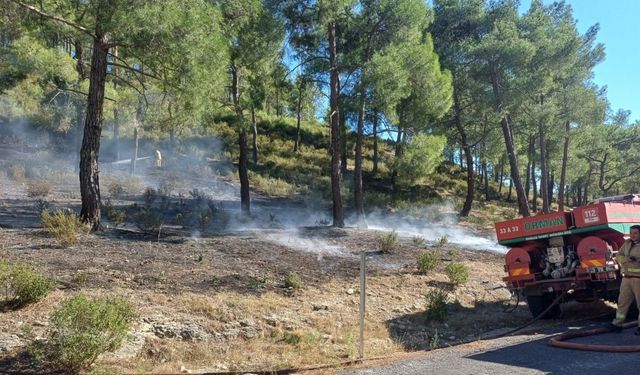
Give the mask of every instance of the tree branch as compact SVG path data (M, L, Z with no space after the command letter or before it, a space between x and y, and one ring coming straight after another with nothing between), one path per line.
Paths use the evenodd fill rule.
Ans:
M51 15L40 10L32 6L16 0L7 0L14 3L22 7L43 17L57 21L65 24L88 35L93 39L97 39L96 35L86 28L73 22L67 20L62 17L54 15Z
M127 65L121 64L114 62L108 62L108 65L110 65L121 68L126 69L132 72L140 74L150 78L157 79L155 80L163 81L163 79L157 76L147 73L144 72L140 70L137 70Z
M57 90L61 92L71 92L79 94L86 96L89 94L81 91L68 88L64 88L56 87ZM114 99L106 96L104 98L107 100L114 102L118 102Z

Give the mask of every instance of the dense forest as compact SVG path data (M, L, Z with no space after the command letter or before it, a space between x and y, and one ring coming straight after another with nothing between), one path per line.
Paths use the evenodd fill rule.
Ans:
M610 109L605 88L593 83L593 68L605 59L605 47L597 42L598 24L580 34L571 7L563 2L544 3L537 0L522 14L517 1L434 0L430 6L424 0L248 0L244 1L50 0L30 1L0 0L0 128L26 122L32 129L53 134L61 140L59 146L77 154L83 221L97 228L101 219L99 158L132 158L132 173L137 154L124 155L124 143L136 145L140 137L166 140L170 154L184 138L206 134L219 126L231 131L233 155L240 184L242 212L250 213L250 168L260 162L261 141L270 134L259 134L260 118L291 118L297 125L291 140L292 153L301 153L302 120L330 130L326 145L329 157L321 167L330 178L333 226L345 226L345 205L354 211L360 225L365 225L365 193L373 180L388 183L390 194L427 182L440 163L457 164L466 171L466 197L459 216L469 216L474 199L500 199L490 184L513 195L521 215L582 204L594 197L638 191L639 150L637 143L640 126L629 121L629 111ZM109 143L110 154L100 151L102 138ZM383 156L390 161L382 169L379 162Z

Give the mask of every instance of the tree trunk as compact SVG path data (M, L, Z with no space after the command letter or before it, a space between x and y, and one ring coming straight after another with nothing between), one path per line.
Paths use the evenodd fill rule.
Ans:
M138 127L137 125L134 129L134 135L133 133L134 143L133 154L131 159L130 168L130 174L133 175L135 174L136 164L136 163L138 156L138 150L139 142L138 131Z
M80 163L80 151L82 143L84 124L84 105L86 98L75 100L76 118L76 124L74 144L75 150L74 172L79 173ZM76 39L75 44L76 70L78 74L77 86L80 87L85 77L84 70L83 50L82 43Z
M339 86L339 73L337 63L336 35L336 22L333 21L328 24L328 38L330 58L330 109L331 131L331 183L333 207L333 226L338 227L344 227L344 216L340 186L340 182L341 172L340 168L341 154L340 149L341 145L340 128L340 116L338 104Z
M570 122L566 120L565 125L565 133L563 149L563 155L560 178L558 194L559 211L564 211L565 182L566 176L566 171L568 162L568 158L570 135Z
M527 199L529 199L529 195L531 191L531 172L532 150L534 139L530 134L529 139L527 157L528 161L527 162L526 176L525 187L525 194L527 197Z
M117 108L115 105L113 113L114 117L114 135L113 133L114 141L114 153L115 159L116 161L120 160L120 127L119 112Z
M244 121L244 117L240 106L239 89L239 74L238 67L234 65L231 69L232 75L232 85L231 89L236 115L236 124L238 135L239 156L238 165L238 170L240 182L241 198L241 211L243 215L248 217L250 214L250 195L248 174L247 167L248 156L247 137Z
M76 110L76 127L74 137L74 150L75 154L74 171L79 173L80 163L80 152L82 145L85 115L84 110L84 106L80 100L76 100L75 108Z
M584 196L582 204L587 204L589 201L589 194L588 192L592 174L593 172L592 167L590 164L589 167L586 180L585 181L583 192L584 192Z
M360 84L359 111L358 115L357 130L355 152L354 177L354 199L357 224L359 228L366 228L367 226L365 220L363 194L362 167L362 149L364 128L366 97L366 88L365 84L362 80Z
M239 132L239 136L238 141L240 153L239 158L239 174L241 189L241 208L242 214L247 216L250 215L250 198L249 183L247 165L248 154L247 139L247 133L244 127L242 127Z
M378 112L374 110L373 117L373 165L372 174L376 175L378 172L378 134L377 130L378 124Z
M298 152L300 147L301 135L301 118L302 94L303 90L302 85L299 89L299 93L298 98L296 105L296 116L297 120L296 127L296 137L294 145L294 152Z
M535 144L534 146L532 155L532 159L531 180L532 184L533 194L532 208L534 212L537 212L538 206L537 208L538 191L536 177L536 173L535 175L536 169L535 147Z
M255 109L252 105L251 109L252 123L252 132L253 130L252 139L252 155L254 164L258 164L258 140L257 123L256 118Z
M83 141L80 156L80 169L79 173L82 207L80 216L83 222L87 224L94 230L99 228L100 222L100 197L98 161L102 127L102 121L107 63L107 55L108 49L105 35L98 33L93 42L93 50L91 64L90 80Z
M550 209L548 187L548 173L547 166L546 147L545 132L542 123L540 123L539 126L540 158L541 179L540 181L540 194L542 198L542 209L543 213L549 213Z
M501 122L504 137L511 171L511 185L515 187L519 209L519 213L523 216L529 216L529 212L528 203L524 193L524 190L522 186L517 159L517 154L514 145L509 122L507 116L503 116Z
M482 163L483 174L485 175L484 182L484 186L485 200L487 201L491 200L490 194L489 191L489 179L487 176L487 161L485 158Z
M113 107L114 123L114 132L113 136L114 140L114 155L116 161L120 160L120 128L119 109L117 104ZM112 67L114 77L117 78L118 76L118 67ZM118 54L118 48L114 46L113 51L114 56L117 58ZM115 79L113 85L114 90L117 90L117 84Z
M341 174L344 175L347 173L348 163L347 140L347 134L346 117L344 113L340 116L340 120L341 144L341 165L340 163L341 170Z
M555 180L554 171L550 170L549 174L549 178L548 181L549 181L547 190L548 196L548 200L550 206L553 201L553 192L554 184Z
M401 156L403 151L402 146L403 132L402 125L402 120L400 120L400 125L398 125L396 142L395 147L395 161L392 172L391 181L395 190L397 187L396 182L398 176L397 161L400 156Z
M507 114L502 114L501 125L507 151L507 155L509 160L512 184L516 190L519 212L523 216L530 216L527 198L524 193L520 177L516 150L514 144L510 121ZM496 106L496 111L500 111L503 103L502 96L499 87L499 75L494 66L491 79L492 88L497 105Z
M500 160L500 174L498 183L499 183L498 193L501 194L502 188L503 188L504 174L505 163L504 160L504 156L502 156Z
M457 130L460 136L461 144L465 154L467 167L467 187L465 201L460 212L460 217L467 217L471 210L474 197L474 175L472 157L472 151L468 143L466 132L462 123L461 114L461 109L458 96L454 94L454 122Z
M513 179L510 179L509 186L507 201L510 202L511 200L513 184Z

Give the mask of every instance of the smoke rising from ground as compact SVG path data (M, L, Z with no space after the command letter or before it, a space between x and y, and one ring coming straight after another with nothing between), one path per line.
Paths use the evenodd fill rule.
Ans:
M243 220L240 214L240 204L239 185L229 179L237 174L235 168L225 157L222 143L212 136L178 139L174 145L169 142L141 138L139 144L136 178L141 181L140 194L146 186L165 191L174 198L178 196L190 199L190 193L197 192L202 193L228 214L229 220L225 229L220 228L220 232L249 231L258 231L264 240L297 250L315 253L320 259L324 256L346 256L344 249L321 238L304 236L298 228L324 226L331 224L330 207L327 202L315 201L294 202L290 200L279 200L269 199L252 192L252 220ZM78 158L71 136L63 136L30 127L26 121L0 125L0 169L6 174L12 165L19 164L25 167L28 179L54 179L57 190L64 184L64 190L79 194L78 177L75 169ZM452 205L446 202L425 207L421 211L422 218L417 218L408 213L375 211L368 214L366 220L370 230L387 231L396 230L401 237L421 236L428 242L435 242L446 236L449 243L468 249L504 252L506 249L496 243L495 239L481 236L458 224ZM110 181L124 181L129 175L130 161L134 153L132 138L121 138L119 144L120 160L115 159L115 142L108 138L103 140L100 159L102 199L109 197L108 186ZM163 166L159 169L155 167L154 151L159 149L163 156ZM16 197L3 183L3 198ZM349 225L355 226L356 220L346 220ZM11 190L22 194L23 187Z

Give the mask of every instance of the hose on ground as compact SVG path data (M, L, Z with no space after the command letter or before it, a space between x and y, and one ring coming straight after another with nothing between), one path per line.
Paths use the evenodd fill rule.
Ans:
M493 339L508 336L525 328L529 326L540 319L544 316L553 308L562 301L565 295L573 293L575 291L572 289L568 289L563 292L554 299L554 300L546 309L531 320L522 325L504 333L498 335L487 337L481 337L484 339Z
M549 345L560 348L589 351L608 352L615 352L619 353L630 352L640 352L640 345L616 345L594 344L577 343L567 341L567 340L610 332L610 330L606 327L598 327L589 329L575 330L566 332L554 337L549 340ZM622 328L628 328L637 326L638 322L634 321L622 325Z

